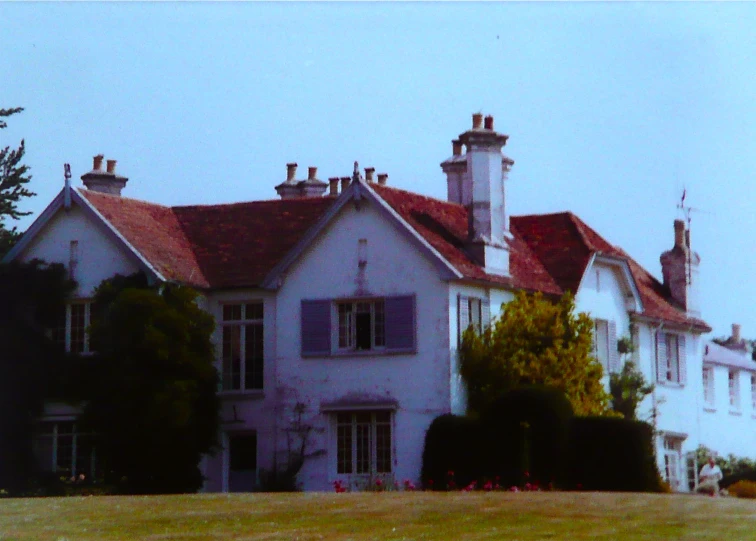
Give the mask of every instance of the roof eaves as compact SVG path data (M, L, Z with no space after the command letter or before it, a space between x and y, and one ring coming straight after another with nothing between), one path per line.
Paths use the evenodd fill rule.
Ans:
M8 253L4 256L0 262L5 263L9 262L16 258L33 240L36 236L53 217L62 206L63 208L65 187L58 194L32 224Z

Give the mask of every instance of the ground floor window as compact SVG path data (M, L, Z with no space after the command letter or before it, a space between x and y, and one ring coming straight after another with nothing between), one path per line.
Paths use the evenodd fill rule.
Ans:
M671 436L665 436L663 444L664 450L664 455L665 479L669 484L672 490L676 491L680 490L683 473L681 469L682 461L682 438Z
M231 492L248 492L253 491L257 484L257 432L232 432L227 434L228 440L228 490Z
M374 474L392 473L392 442L391 411L361 411L359 412L340 412L336 414L337 436L336 446L337 474Z
M34 451L40 466L43 471L53 472L68 479L73 478L80 480L93 480L101 476L100 465L97 457L92 434L79 432L75 421L62 421L60 422L41 422L34 441Z

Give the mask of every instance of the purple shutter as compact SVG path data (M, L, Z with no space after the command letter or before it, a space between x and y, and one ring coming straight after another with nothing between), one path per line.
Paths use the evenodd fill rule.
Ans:
M331 354L331 302L328 300L301 300L301 352L302 356L327 356Z
M620 362L618 349L616 323L613 321L608 321L608 348L609 350L608 369L610 373L616 373L620 371Z
M667 383L667 357L665 337L663 331L656 331L656 359L657 381L661 383Z
M411 352L415 350L415 296L398 296L396 297L386 297L384 302L385 310L386 349L393 351L404 351Z
M679 383L685 386L687 378L687 367L686 344L686 339L685 335L679 335L678 340L678 369Z
M461 343L463 334L469 325L470 323L469 304L467 296L458 295L458 348Z

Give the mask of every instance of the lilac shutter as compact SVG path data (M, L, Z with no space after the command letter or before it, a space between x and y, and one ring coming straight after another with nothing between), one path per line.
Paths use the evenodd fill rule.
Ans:
M608 369L610 373L615 373L620 371L620 364L619 353L617 347L617 340L616 323L613 321L608 321L608 351L609 349Z
M663 383L667 381L667 356L665 339L663 331L656 331L656 360L657 382Z
M686 344L685 335L678 335L678 343L679 381L680 384L685 385L686 383L687 375Z
M484 331L490 324L491 319L490 310L490 305L489 300L485 299L481 299L481 327Z
M469 304L469 300L467 296L458 295L458 346L461 344L464 331L466 330L470 323Z
M415 296L398 296L396 297L386 297L384 302L385 310L386 349L393 351L405 351L410 352L415 350Z
M328 300L301 300L301 352L302 356L326 356L331 354L331 302Z

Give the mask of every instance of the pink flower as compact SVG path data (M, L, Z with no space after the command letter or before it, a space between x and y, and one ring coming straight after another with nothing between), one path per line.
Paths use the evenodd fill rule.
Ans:
M525 477L529 477L530 476L529 471L525 470L527 471L524 471L524 475Z
M510 486L510 491L513 492L519 492L519 490L517 486L512 486L511 488Z
M375 484L375 485L379 487L383 484L381 479L376 479Z
M492 490L493 486L493 482L489 481L485 483L483 487L484 490L488 491Z

